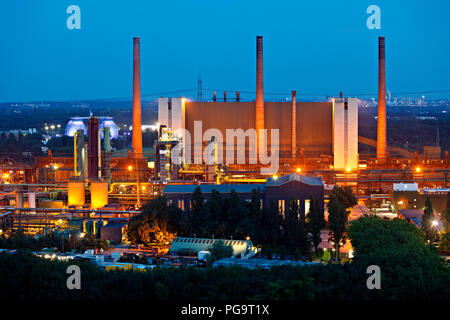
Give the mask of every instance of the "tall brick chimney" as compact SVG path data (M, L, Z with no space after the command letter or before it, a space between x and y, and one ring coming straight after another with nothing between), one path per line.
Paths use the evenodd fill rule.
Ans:
M291 128L292 132L291 131L292 141L292 158L295 158L296 156L296 92L294 89L292 92L292 108L291 112L292 122Z
M255 128L259 134L259 129L264 129L264 101L263 68L263 36L257 36L257 54L256 87L256 111Z
M386 129L387 125L386 120L386 93L385 70L385 37L379 37L379 50L378 73L378 110L377 133L377 160L380 162L385 162L387 158L387 154Z
M142 157L142 132L141 109L141 99L140 76L140 38L135 37L133 40L133 109L132 132L132 149L134 156L138 157Z

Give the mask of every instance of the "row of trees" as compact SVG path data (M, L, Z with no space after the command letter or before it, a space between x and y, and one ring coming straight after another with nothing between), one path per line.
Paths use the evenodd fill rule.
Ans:
M44 235L38 235L34 236L17 231L7 237L5 233L0 236L0 249L28 249L34 251L39 251L44 248L55 248L61 252L65 252L74 250L78 252L82 252L87 249L94 248L101 248L106 249L107 245L106 241L97 239L95 235L89 234L83 237L79 237L74 235L68 238L64 238L54 232Z
M30 152L34 155L41 155L42 151L41 147L43 138L42 135L36 133L24 135L19 133L17 137L13 134L7 134L3 132L0 136L0 153L10 153L19 154L23 152Z
M283 266L269 269L248 269L240 267L216 267L204 269L194 268L156 268L146 272L128 271L106 272L89 263L75 262L81 267L81 290L68 290L66 286L67 275L66 270L70 263L45 260L20 252L14 254L0 253L0 299L59 299L70 300L93 299L126 299L182 300L225 299L242 300L253 299L276 300L313 300L419 299L448 300L450 296L450 269L444 265L435 248L425 245L419 230L404 220L385 220L375 217L363 217L349 223L348 236L355 250L355 257L351 263L332 264L304 267ZM381 290L369 290L367 286L367 267L371 265L378 265L381 271Z
M261 203L258 193L254 190L250 201L243 201L233 189L229 197L225 198L220 195L218 191L213 190L210 199L206 201L198 187L193 193L191 199L191 208L185 212L181 211L175 204L168 204L166 197L160 197L152 200L143 207L143 213L131 221L128 228L128 239L135 243L150 244L163 244L171 240L175 235L188 237L238 239L243 240L250 238L254 244L262 245L265 249L300 255L310 255L312 247L316 250L321 240L320 231L325 225L323 210L318 200L312 198L309 212L305 215L301 213L297 199L291 199L283 215L273 201L261 209Z

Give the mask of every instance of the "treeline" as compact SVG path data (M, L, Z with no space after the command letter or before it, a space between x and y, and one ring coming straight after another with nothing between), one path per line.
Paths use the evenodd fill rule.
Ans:
M88 249L95 248L101 248L106 249L107 245L106 241L97 239L95 235L89 234L81 238L76 235L74 235L68 238L64 238L58 235L54 232L51 232L45 235L37 235L35 236L24 233L20 231L15 231L14 233L4 232L0 237L0 249L28 249L32 251L40 251L44 248L55 248L60 252L66 252L74 250L78 252L83 252Z
M19 133L17 137L13 134L7 134L3 132L0 136L0 153L9 154L20 154L24 152L31 152L33 156L38 156L43 154L41 147L43 138L42 135L36 133L24 135Z
M111 140L111 147L117 150L130 149L131 147L131 136L129 135L123 135L123 130L119 130L119 132L120 136L116 139ZM152 148L154 143L158 138L158 131L156 130L146 130L142 132L142 139L143 147L146 148Z
M358 300L377 299L414 300L419 299L448 300L450 296L450 269L443 264L435 249L425 245L419 230L406 222L397 219L390 221L374 217L364 217L350 223L349 234L356 255L351 263L303 267L288 266L251 270L240 267L186 268L156 268L148 272L130 271L106 272L89 263L78 263L81 268L81 290L68 290L66 286L67 275L66 270L70 263L42 260L29 254L19 252L15 254L0 253L0 299L52 299L67 300L98 299L132 300L141 299L168 300L199 300L204 299L217 300L221 299L230 300L262 299L269 300ZM367 268L370 264L380 266L381 278L381 289L369 290L367 286Z
M198 187L193 193L191 199L191 207L185 212L181 211L174 203L168 205L168 201L164 196L152 200L144 206L142 215L133 218L128 227L128 238L135 244L151 244L164 243L171 240L175 235L180 236L203 238L215 238L243 240L248 238L256 245L261 245L269 256L273 251L282 255L290 254L297 257L304 256L311 256L313 247L315 250L321 241L320 232L325 226L323 210L318 200L312 198L309 212L305 215L300 210L297 199L291 199L282 215L273 200L268 205L262 208L258 193L254 190L250 201L242 200L234 190L231 191L230 196L226 198L221 196L218 191L213 190L210 199L206 201ZM336 203L344 208L343 217L338 217L336 228L346 228L338 223L342 222L345 226L347 219L347 209L357 203L350 189L336 187L334 191Z

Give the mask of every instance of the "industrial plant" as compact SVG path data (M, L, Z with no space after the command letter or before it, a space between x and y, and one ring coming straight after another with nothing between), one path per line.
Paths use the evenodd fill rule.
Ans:
M377 141L360 135L358 131L359 97L347 97L344 92L320 102L299 101L295 87L291 92L291 101L266 101L264 94L263 36L256 36L256 98L252 101L242 101L239 90L228 96L226 91L220 99L215 91L211 97L198 96L198 101L178 96L162 96L157 99L158 123L157 127L158 137L150 151L143 149L142 128L140 38L133 38L133 74L131 148L125 153L112 152L111 140L117 138L119 130L113 118L105 116L72 117L67 124L64 135L73 138L73 154L65 157L55 156L49 150L46 156L38 157L34 163L25 165L11 159L2 162L2 171L0 225L2 232L22 231L32 234L41 234L56 230L69 234L73 231L95 235L101 239L117 243L126 242L126 224L135 216L139 215L144 204L163 195L169 203L184 211L191 207L191 195L198 188L208 199L214 190L227 197L233 190L242 199L250 201L254 191L260 196L262 208L274 201L282 215L288 207L290 199L297 198L301 215L307 215L312 197L320 202L320 210L324 211L333 185L350 186L357 197L363 212L377 212L387 217L398 217L397 210L413 209L393 195L393 184L417 183L415 191L442 195L449 191L447 184L450 162L447 150L442 158L440 149L435 151L439 156L415 153L388 145L386 99L385 37L378 38L378 96ZM377 149L373 154L361 154L358 149L362 144ZM147 77L147 70L141 76Z

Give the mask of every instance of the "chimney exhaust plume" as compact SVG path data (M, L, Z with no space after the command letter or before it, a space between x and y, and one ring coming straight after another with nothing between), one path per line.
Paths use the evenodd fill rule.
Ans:
M386 127L387 127L386 120L386 93L385 70L385 37L379 37L379 50L378 73L378 107L377 130L377 160L381 162L385 162L387 158Z
M140 38L136 37L133 40L133 108L132 131L132 150L135 156L142 157L142 132L141 109L141 99L140 76Z

